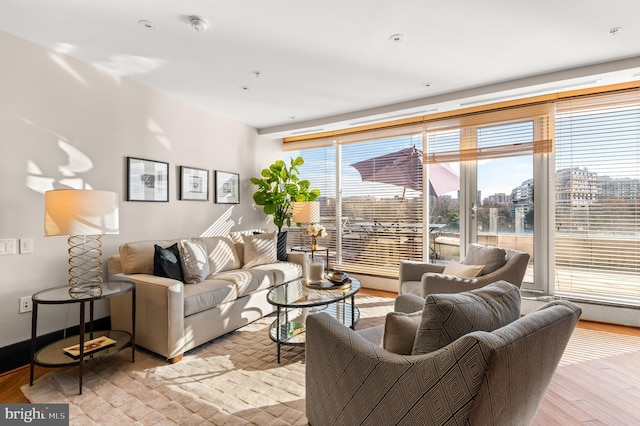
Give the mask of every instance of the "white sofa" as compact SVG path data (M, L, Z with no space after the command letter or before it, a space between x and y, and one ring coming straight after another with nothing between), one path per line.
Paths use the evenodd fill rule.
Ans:
M202 242L206 247L210 274L201 282L190 284L174 279L153 275L155 245L166 248L185 239L134 242L121 245L118 254L110 256L108 263L109 279L131 279L136 284L136 315L135 344L167 358L171 362L180 361L185 352L273 312L273 306L266 301L266 293L274 286L303 276L306 260L306 253L289 253L287 262L279 261L255 265L254 237L245 232L232 233L227 237L208 237L188 239ZM111 328L131 331L131 294L121 297L110 299ZM245 261L245 240L252 246L246 251L252 258Z

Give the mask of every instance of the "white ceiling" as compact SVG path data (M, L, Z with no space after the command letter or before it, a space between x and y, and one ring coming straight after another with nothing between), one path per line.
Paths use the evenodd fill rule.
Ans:
M540 93L640 79L640 0L538 0L533 2L498 0L399 0L382 2L378 0L225 0L1 0L0 5L0 29L191 102L259 129L259 133L273 138L350 126L384 119L404 117ZM196 32L188 22L191 15L203 16L211 24L206 32ZM138 24L139 19L152 21L156 27L152 31ZM404 34L401 44L388 41L392 34ZM622 28L615 36L608 33L613 27Z

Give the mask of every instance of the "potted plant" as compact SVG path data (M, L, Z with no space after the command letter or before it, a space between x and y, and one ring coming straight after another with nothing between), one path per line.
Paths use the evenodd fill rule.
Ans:
M310 181L299 178L299 171L298 167L304 164L303 158L299 156L295 158L291 158L288 166L283 160L277 160L267 168L263 169L260 178L253 177L249 180L258 187L252 198L256 204L263 207L264 213L273 217L273 223L278 229L278 258L281 259L281 253L286 259L286 232L281 231L284 225L290 226L292 217L291 202L314 201L320 194L319 189L310 189Z

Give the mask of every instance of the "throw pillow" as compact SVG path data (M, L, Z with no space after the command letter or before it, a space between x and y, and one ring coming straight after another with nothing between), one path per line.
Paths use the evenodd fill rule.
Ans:
M505 281L498 281L476 290L454 294L434 294L427 297L422 314L422 320L415 337L412 354L426 354L444 347L466 334L475 331L492 331L508 324L519 318L521 301L519 288Z
M267 233L265 234L253 235L251 236L241 235L244 243L244 263L243 268L245 269L264 264L277 263L277 233Z
M166 248L163 248L155 243L154 248L154 260L153 275L170 278L181 281L183 281L183 273L179 253L178 244L176 243Z
M181 240L179 246L180 254L184 277L184 283L188 283L192 284L204 281L210 273L209 263L206 246L204 242L198 239L193 239L189 240Z
M454 261L449 261L446 265L442 273L446 275L452 275L460 277L469 278L474 278L481 274L481 273L485 265L472 265L462 264L458 262Z
M489 246L485 246L475 243L470 245L465 259L463 263L467 265L484 265L482 275L489 274L497 270L506 264L506 251L501 248Z
M382 347L386 350L401 355L411 355L416 333L421 322L422 318L422 311L417 311L412 313L392 312L387 313L383 331Z

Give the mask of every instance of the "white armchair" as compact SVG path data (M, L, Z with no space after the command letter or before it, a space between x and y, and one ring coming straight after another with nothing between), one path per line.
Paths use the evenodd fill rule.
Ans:
M528 253L515 250L472 244L465 259L462 263L468 265L486 265L480 276L469 278L452 275L444 274L445 266L425 262L409 261L402 261L399 268L399 281L398 294L411 293L426 298L429 294L448 293L457 293L476 289L497 281L503 280L521 287L530 257Z

